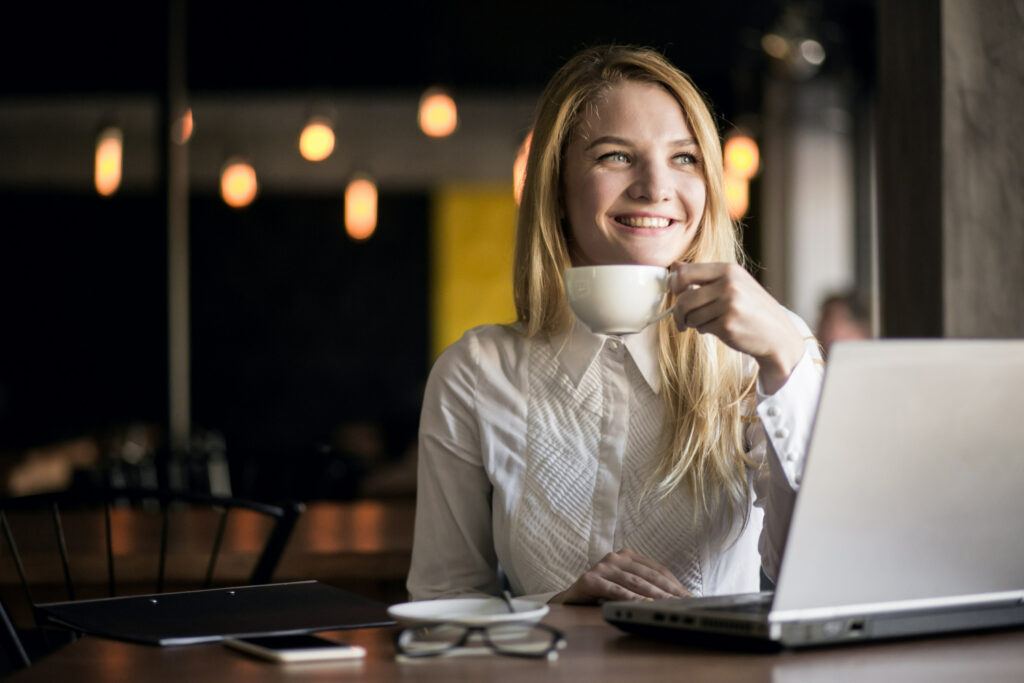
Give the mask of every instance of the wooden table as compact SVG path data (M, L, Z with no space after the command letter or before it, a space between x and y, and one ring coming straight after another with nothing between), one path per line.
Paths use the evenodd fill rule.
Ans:
M161 648L86 637L13 676L11 681L74 681L78 683L142 680L152 683L205 680L274 681L530 681L582 681L589 683L634 681L767 682L783 683L865 681L1024 681L1024 630L1020 630L773 654L754 654L708 650L644 640L624 634L604 622L597 607L555 606L544 621L565 631L568 644L556 661L530 660L490 655L399 662L394 659L393 628L330 632L325 636L365 646L369 654L363 662L351 663L280 665L253 659L216 644Z

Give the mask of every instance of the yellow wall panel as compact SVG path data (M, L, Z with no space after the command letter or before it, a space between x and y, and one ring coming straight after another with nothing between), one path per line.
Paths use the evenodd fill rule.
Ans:
M432 204L431 231L432 246L431 283L432 352L434 357L471 327L489 323L507 323L515 320L512 292L512 268L516 208L510 184L506 185L463 185L442 187L435 191Z

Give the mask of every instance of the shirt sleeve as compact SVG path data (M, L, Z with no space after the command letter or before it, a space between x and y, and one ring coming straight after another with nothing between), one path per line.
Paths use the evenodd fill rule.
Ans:
M758 545L764 571L773 581L777 578L796 495L802 476L812 427L823 380L824 364L819 344L803 320L791 313L791 317L806 341L804 354L783 386L772 395L764 395L759 381L757 387L757 412L759 419L747 432L753 459L760 463L754 478L755 505L764 509L764 520Z
M498 594L500 590L498 567L492 535L491 512L492 485L482 463L479 427L476 417L475 394L479 369L479 349L475 336L468 334L444 352L434 364L426 386L420 422L416 513L411 566L406 585L411 599L416 600L472 594Z

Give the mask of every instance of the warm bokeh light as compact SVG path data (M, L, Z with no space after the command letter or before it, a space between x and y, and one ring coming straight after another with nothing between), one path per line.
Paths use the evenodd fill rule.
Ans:
M772 57L780 60L785 59L789 52L789 42L780 35L770 33L764 35L761 40L762 49Z
M724 190L727 208L730 218L737 220L743 217L746 213L749 202L749 184L747 179L734 174L727 171L723 177Z
M102 130L97 140L95 159L94 179L96 189L101 196L110 196L117 190L121 182L122 176L123 136L122 132L118 127L111 126Z
M420 129L427 135L433 137L444 137L453 133L457 127L458 119L456 104L450 95L442 89L433 88L426 91L421 98L418 117Z
M256 172L251 165L243 161L229 161L222 170L220 186L222 198L228 205L234 208L241 208L249 205L255 198L258 187Z
M525 178L527 160L529 155L530 147L532 139L532 129L528 134L519 148L513 166L513 186L516 205L520 204Z
M175 120L172 129L172 138L173 142L180 145L188 142L192 135L193 131L193 115L190 107L180 116Z
M818 41L811 39L806 39L801 42L799 47L801 56L809 63L816 66L820 65L824 62L826 54L823 45Z
M303 157L310 161L321 161L329 157L335 147L335 135L330 123L326 118L314 117L307 124L300 135L299 144L299 150Z
M351 238L361 241L369 238L375 230L377 223L377 216L378 194L376 185L368 178L364 176L359 176L352 179L346 187L344 195L344 220L346 232Z
M724 149L724 157L725 167L729 172L746 179L752 178L757 172L759 165L759 149L757 144L752 138L742 135L735 135L726 141Z

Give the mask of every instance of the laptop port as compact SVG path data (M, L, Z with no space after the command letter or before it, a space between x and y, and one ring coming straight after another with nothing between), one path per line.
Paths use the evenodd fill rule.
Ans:
M847 630L848 634L853 635L860 635L864 633L865 629L865 624L864 620L858 620L851 620L847 625Z
M665 614L663 613L659 613L655 612L653 616L654 621L658 622L662 622L665 621Z

